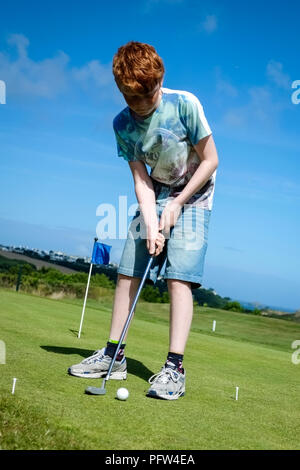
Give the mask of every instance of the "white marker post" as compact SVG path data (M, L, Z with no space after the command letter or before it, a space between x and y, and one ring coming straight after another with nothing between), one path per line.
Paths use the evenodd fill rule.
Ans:
M212 331L215 332L216 326L216 320L214 320L213 323Z
M238 399L239 388L237 385L236 390L235 400L237 401Z
M13 395L15 391L15 387L17 379L18 378L13 378L13 379L12 393Z

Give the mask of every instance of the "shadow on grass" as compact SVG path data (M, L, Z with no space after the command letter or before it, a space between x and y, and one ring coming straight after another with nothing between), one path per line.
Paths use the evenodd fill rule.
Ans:
M69 329L69 330L74 336L78 337L79 330Z
M126 357L128 369L128 373L136 376L146 381L155 373L146 367L142 362L132 358ZM66 355L79 355L85 358L91 356L94 352L94 350L83 349L79 348L67 347L63 347L42 345L41 348L48 352Z

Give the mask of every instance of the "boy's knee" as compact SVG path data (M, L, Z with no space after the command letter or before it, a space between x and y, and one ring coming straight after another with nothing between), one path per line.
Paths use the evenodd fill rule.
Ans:
M168 289L171 290L178 290L182 289L186 290L187 288L190 289L191 289L191 282L177 279L167 279Z
M120 283L124 284L125 283L131 284L134 283L134 284L138 283L141 279L137 277L130 276L119 273L118 274L117 281L118 285Z

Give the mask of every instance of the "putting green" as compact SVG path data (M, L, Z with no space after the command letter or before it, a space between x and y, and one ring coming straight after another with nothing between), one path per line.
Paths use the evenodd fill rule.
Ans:
M148 387L147 379L161 367L168 349L168 304L152 304L139 302L127 341L128 377L124 382L108 381L106 395L97 397L83 394L88 385L99 386L102 381L71 377L66 372L69 365L79 362L95 350L105 345L109 326L112 301L99 302L88 300L81 340L76 337L83 303L76 300L51 300L5 289L0 289L0 339L6 344L6 364L0 364L0 449L150 449L163 450L220 449L299 449L299 417L300 366L292 363L292 342L300 338L300 325L292 322L200 307L195 308L195 313L184 361L187 374L186 396L176 401L155 400L144 396ZM129 400L121 402L115 398L117 389L124 385L130 392ZM15 394L11 394L13 377L17 378ZM239 401L235 400L235 386L239 386ZM216 333L212 332L212 321L217 320Z

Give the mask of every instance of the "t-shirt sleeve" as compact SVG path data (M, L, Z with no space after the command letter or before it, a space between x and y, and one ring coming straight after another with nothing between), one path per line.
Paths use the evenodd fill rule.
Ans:
M187 131L187 135L192 144L192 145L196 145L200 140L206 137L212 133L211 129L206 119L204 112L203 107L197 97L191 94L191 96L184 96L182 100L181 109L181 118L183 121Z
M137 159L134 155L134 151L130 147L129 143L127 143L125 138L121 136L119 131L116 129L115 125L113 125L116 141L117 146L117 150L118 156L123 158L128 162L132 161L136 161Z

